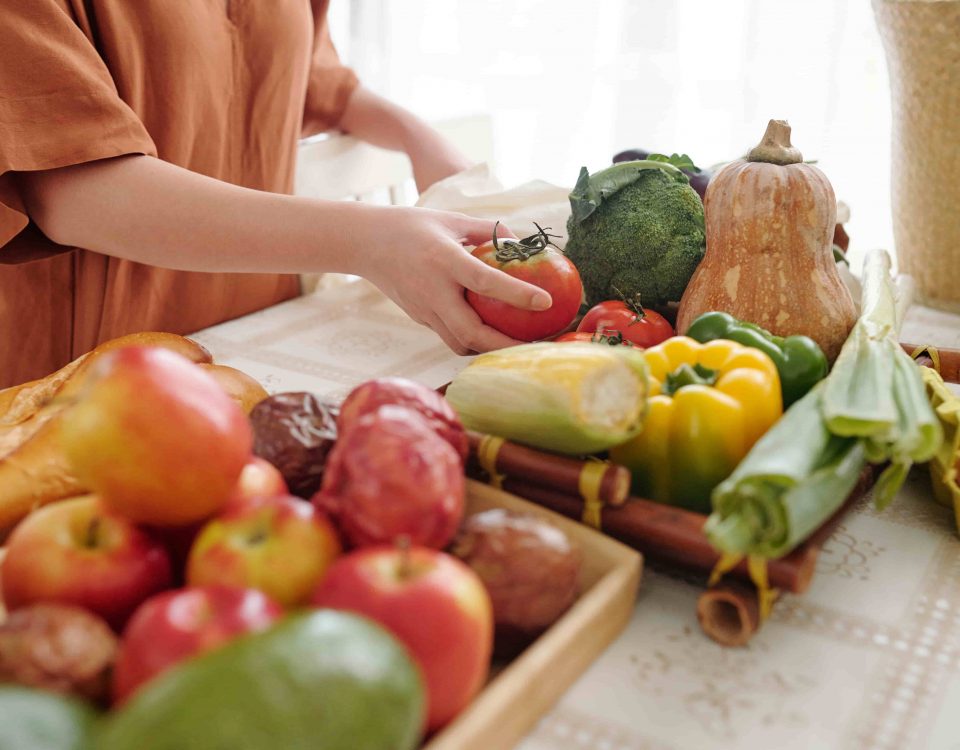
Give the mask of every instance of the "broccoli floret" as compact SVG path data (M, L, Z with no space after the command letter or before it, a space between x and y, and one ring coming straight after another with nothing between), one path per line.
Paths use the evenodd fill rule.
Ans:
M624 162L591 176L584 169L571 197L574 211L568 222L568 240L564 251L579 270L589 306L608 299L631 298L638 293L644 305L655 306L679 300L705 251L704 213L701 200L682 173L645 162Z

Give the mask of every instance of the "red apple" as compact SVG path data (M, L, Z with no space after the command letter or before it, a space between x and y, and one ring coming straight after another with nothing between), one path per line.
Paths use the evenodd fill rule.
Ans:
M341 405L337 420L338 434L343 435L365 414L373 413L383 405L397 405L412 409L420 414L437 434L451 444L464 463L469 453L468 438L459 417L441 394L415 381L396 377L386 377L367 381L353 389Z
M252 497L289 495L288 487L280 471L268 461L255 455L251 455L242 470L231 496L231 501Z
M357 547L391 544L406 536L412 544L442 549L452 540L463 517L465 498L465 482L460 457L447 441L438 436L421 414L406 407L387 405L357 418L340 438L329 456L321 490L314 498L315 504L333 518L349 542Z
M286 607L305 602L332 562L341 552L341 544L332 523L308 502L291 496L250 498L234 503L204 527L194 543L187 562L186 579L190 586L218 584L260 589Z
M137 606L148 597L170 586L171 570L167 553L159 542L127 520L110 512L92 495L56 503L36 510L16 527L8 540L6 557L1 570L3 598L8 610L39 602L54 602L79 606L100 615L116 629L120 629Z
M122 635L113 674L113 696L116 703L123 702L138 688L168 668L190 657L220 646L239 635L266 629L283 615L280 605L257 590L217 586L175 590L156 595L145 602L135 611Z
M370 617L386 627L405 644L422 671L428 694L427 730L435 730L444 725L465 707L484 684L490 666L493 632L493 619L490 598L480 579L469 567L446 553L423 547L406 549L384 546L366 548L346 554L333 564L311 599L313 605L348 610Z
M252 450L252 434L249 422L239 405L223 392L215 379L187 359L171 351L153 347L127 347L104 354L95 365L90 382L83 387L78 402L64 417L61 436L65 451L80 482L98 493L109 507L134 521L161 526L185 525L205 519L221 509L227 501Z

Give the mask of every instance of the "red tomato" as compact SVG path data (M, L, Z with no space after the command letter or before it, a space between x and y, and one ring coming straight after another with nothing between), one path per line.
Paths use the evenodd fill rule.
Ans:
M577 328L578 332L592 333L598 331L608 334L615 332L620 334L624 340L644 348L652 347L673 336L674 330L668 321L657 312L622 301L603 301L591 308L584 316Z
M472 254L487 264L517 278L542 288L550 293L553 303L549 309L541 311L522 310L502 301L480 295L470 290L465 291L467 300L486 324L515 339L526 341L540 340L554 335L565 329L576 317L582 298L582 284L578 271L570 260L550 244L549 235L538 226L539 233L520 240L496 238L473 249Z
M625 339L617 332L590 333L577 331L563 334L553 340L557 342L577 342L598 343L610 345L614 345L635 346L632 342Z

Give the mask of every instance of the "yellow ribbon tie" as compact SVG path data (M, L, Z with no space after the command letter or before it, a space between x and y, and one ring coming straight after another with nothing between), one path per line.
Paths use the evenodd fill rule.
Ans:
M761 623L767 619L771 613L773 605L779 595L779 590L769 586L767 563L767 559L756 555L748 555L747 560L748 574L757 590L759 617ZM708 587L712 587L718 583L722 576L738 565L743 559L744 555L733 553L723 553L711 572L708 582Z
M578 489L584 501L584 507L582 515L582 522L586 525L590 526L597 530L602 530L602 513L603 503L600 497L600 489L608 464L601 461L588 461L583 467L578 478Z
M712 587L718 583L722 576L734 568L743 559L743 555L734 553L723 553L711 572L708 582L708 587Z
M927 345L920 345L915 348L911 354L911 358L915 360L916 359L925 353L929 355L933 364L933 368L939 375L941 371L941 362L939 353L935 346Z
M502 489L505 475L497 472L497 459L499 451L505 442L504 438L498 436L486 435L481 439L477 451L477 456L480 466L489 478L489 484L497 489Z
M765 621L771 613L773 605L779 594L779 590L769 587L767 560L761 556L752 555L747 558L748 570L751 580L757 588L760 622Z

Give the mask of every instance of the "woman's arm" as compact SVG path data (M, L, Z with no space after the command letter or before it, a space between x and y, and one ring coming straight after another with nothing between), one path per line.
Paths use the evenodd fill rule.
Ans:
M463 287L530 309L545 309L551 302L548 293L486 266L464 250L461 243L479 244L492 234L494 223L451 213L404 207L383 207L351 202L333 202L274 194L239 187L194 173L150 156L128 156L46 171L20 174L29 213L39 227L52 241L156 266L190 271L299 273L306 272L341 272L363 275L399 304L412 318L434 329L452 349L460 353L498 348L517 343L483 324L464 298Z
M472 163L458 149L432 127L412 113L360 85L351 95L338 126L342 130L362 140L387 149L406 152L411 161L418 190L422 192L433 183L469 167Z

